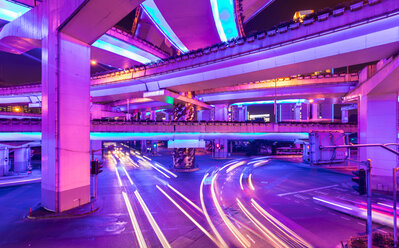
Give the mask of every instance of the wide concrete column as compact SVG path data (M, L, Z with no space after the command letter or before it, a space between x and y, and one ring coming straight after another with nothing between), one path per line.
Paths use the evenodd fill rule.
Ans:
M214 108L214 120L217 121L228 121L228 104L216 104Z
M195 169L195 148L174 148L173 155L173 165L175 170L186 171L191 171ZM195 105L188 103L184 104L180 103L173 106L173 121L191 121L195 120ZM192 98L195 96L189 92L186 96Z
M376 144L397 143L398 139L398 97L397 93L388 93L381 95L375 95L361 96L359 102L358 108L359 114L359 144ZM372 168L371 173L377 178L372 180L372 184L376 187L378 185L384 185L392 190L392 171L398 164L398 160L397 156L381 148L372 147L374 148L360 148L360 159L363 160L371 159L371 164Z
M43 34L42 47L42 184L42 206L50 211L60 212L88 203L90 199L90 69L90 46L78 40L63 34L58 28L62 19L62 11L66 8L61 8L59 1L48 1L42 3L44 17L42 27Z
M298 121L302 120L303 116L302 114L303 112L302 110L303 106L306 107L306 105L302 103L296 103L294 107L294 120Z
M4 148L0 148L0 177L8 174L9 166L9 149L6 147L2 147Z
M215 144L213 157L216 158L227 158L228 156L228 140L226 139L221 139L219 138L214 140Z
M333 99L329 98L319 103L319 109L322 119L332 120L332 123L334 120L334 104L336 103L336 99Z
M14 172L20 173L21 172L26 172L30 163L30 147L22 147L14 150Z
M247 106L238 106L238 121L239 121L243 122L247 120Z
M96 160L101 161L102 159L102 141L100 140L91 140L90 143L90 150L91 158L92 160Z
M319 119L319 104L314 102L314 103L311 104L311 120L315 121Z
M155 121L156 119L156 111L155 110L151 110L150 113L150 120Z

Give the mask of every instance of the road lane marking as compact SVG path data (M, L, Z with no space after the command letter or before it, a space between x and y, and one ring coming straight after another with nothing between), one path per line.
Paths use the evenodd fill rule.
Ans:
M358 222L359 225L366 226L364 223L362 223Z
M340 217L345 220L350 221L350 219L342 216Z
M322 189L325 189L335 187L340 185L336 184L334 185L328 186L316 188L304 190L292 192L285 193L279 194L276 195L280 197L282 196L284 196L291 195L301 193L314 191Z

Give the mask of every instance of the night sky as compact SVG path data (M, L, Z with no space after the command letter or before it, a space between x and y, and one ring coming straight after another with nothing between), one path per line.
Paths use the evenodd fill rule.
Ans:
M328 7L333 7L340 3L346 2L343 0L276 0L251 20L245 25L245 32L247 35L260 30L267 30L276 25L282 22L292 20L294 13L299 10L313 9L316 11ZM0 52L0 87L2 87L10 85L25 84L29 82L38 82L41 78L40 69L41 71L40 58L40 49L35 49L24 55L16 55ZM133 11L128 16L121 20L118 24L128 30L131 28L131 21L133 18ZM21 73L21 68L24 68L24 73ZM100 68L101 71L106 68Z
M292 20L293 16L296 11L312 9L316 11L328 7L332 8L340 3L344 3L344 0L275 0L275 1L246 24L245 25L245 31L246 35L262 30L267 30L274 26L286 21Z

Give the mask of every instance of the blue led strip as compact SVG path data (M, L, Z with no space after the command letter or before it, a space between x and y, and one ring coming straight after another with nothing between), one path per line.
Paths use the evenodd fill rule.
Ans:
M210 0L213 15L217 30L221 41L225 42L233 38L238 37L238 30L235 17L234 10L234 5L233 0Z
M267 101L262 101L246 102L242 102L231 104L232 105L240 106L241 105L250 105L267 104L273 104L274 102L273 100L269 100ZM285 100L277 100L276 102L277 104L290 103L303 103L307 100L303 99L289 99Z
M298 138L308 138L308 133L204 133L194 132L186 133L154 132L144 132L140 133L124 132L90 132L90 140L117 140L140 139L152 139L165 140L176 139L180 140L201 139L211 139L223 137L234 139L252 139L257 138L262 139L266 139L270 138L277 139L281 138L282 139L293 139L293 137ZM14 141L31 140L29 141L41 140L41 132L0 132L0 141Z
M10 21L8 22L12 21L25 13L30 10L30 8L23 6L19 4L14 3L4 0L0 0L0 18L1 20Z
M184 45L173 31L162 15L158 8L153 0L147 0L141 4L142 7L145 12L149 17L155 25L173 45L175 47L182 52L185 53L189 52L189 51L185 45Z
M114 53L119 55L139 62L144 64L149 63L152 61L155 61L159 59L159 57L138 48L130 44L106 34L105 34L92 44L92 46Z

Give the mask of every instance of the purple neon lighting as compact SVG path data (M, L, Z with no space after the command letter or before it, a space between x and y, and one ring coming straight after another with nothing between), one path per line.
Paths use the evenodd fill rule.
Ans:
M154 24L175 47L182 52L185 53L189 52L189 51L186 46L185 46L174 32L165 19L153 0L148 0L144 2L141 5L146 14L147 14Z

